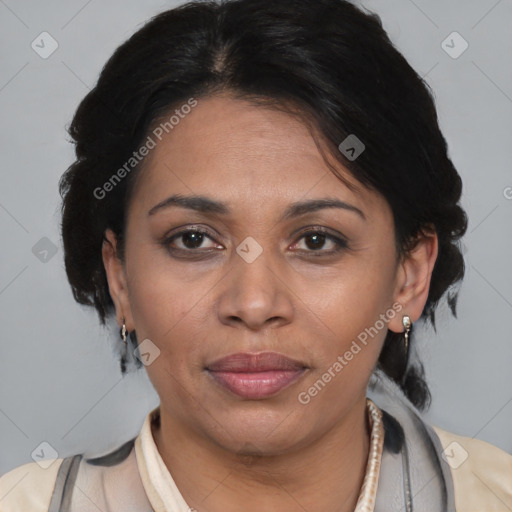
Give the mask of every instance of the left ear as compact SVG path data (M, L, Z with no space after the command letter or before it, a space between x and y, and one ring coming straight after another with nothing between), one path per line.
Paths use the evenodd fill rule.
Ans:
M434 266L438 253L438 236L433 226L430 230L425 230L419 234L415 245L405 256L398 269L394 301L402 304L402 311L388 322L389 329L397 333L403 332L402 317L407 314L413 323L418 320L421 315L428 297L430 282Z

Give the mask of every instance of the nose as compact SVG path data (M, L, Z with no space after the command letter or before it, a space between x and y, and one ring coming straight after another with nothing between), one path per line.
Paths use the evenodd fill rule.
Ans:
M234 254L231 270L222 281L222 290L218 300L218 313L220 321L226 325L244 327L254 331L259 330L272 326L277 327L285 325L292 321L294 312L293 299L293 292L286 283L289 278L289 273L293 271L285 261L279 262L267 256L265 249L255 260L249 263L237 254Z

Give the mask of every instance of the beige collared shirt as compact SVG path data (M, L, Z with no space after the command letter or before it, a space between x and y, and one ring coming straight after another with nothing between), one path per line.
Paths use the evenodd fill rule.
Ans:
M136 504L148 501L155 512L188 512L192 510L186 503L158 451L151 430L151 422L160 409L156 408L147 415L141 430L128 457L113 468L106 467L99 470L93 467L82 475L83 481L90 483L87 496L80 487L73 490L73 510L140 510ZM483 441L456 435L434 427L446 454L446 460L450 467L454 484L456 511L461 512L510 512L512 508L512 456L500 449ZM0 512L48 512L59 468L64 459L56 459L44 467L34 462L17 467L0 478ZM367 399L367 409L370 427L370 447L366 470L355 512L373 512L378 484L384 437L384 431L381 411L371 400ZM115 489L118 494L113 496L104 490L107 482L110 489ZM88 482L88 474L95 477Z

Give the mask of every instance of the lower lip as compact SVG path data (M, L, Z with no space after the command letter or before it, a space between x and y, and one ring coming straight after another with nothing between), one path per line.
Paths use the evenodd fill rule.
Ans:
M281 391L299 379L305 371L305 368L300 370L277 370L247 373L233 372L209 371L213 378L224 387L240 397L250 399L260 399L269 397Z

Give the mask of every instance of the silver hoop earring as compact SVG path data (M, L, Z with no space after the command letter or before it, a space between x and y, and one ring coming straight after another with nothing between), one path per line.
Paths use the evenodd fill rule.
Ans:
M123 322L122 327L120 330L120 334L123 345L123 348L121 352L120 367L122 375L125 373L127 368L128 350L127 335L127 331L125 323L125 319L123 316Z
M410 330L412 325L410 317L408 315L404 315L402 319L402 323L405 329L404 343L405 347L406 355L408 351L409 332Z
M125 318L123 318L123 322L122 327L120 331L120 335L123 342L125 345L127 342L127 331L125 323Z

